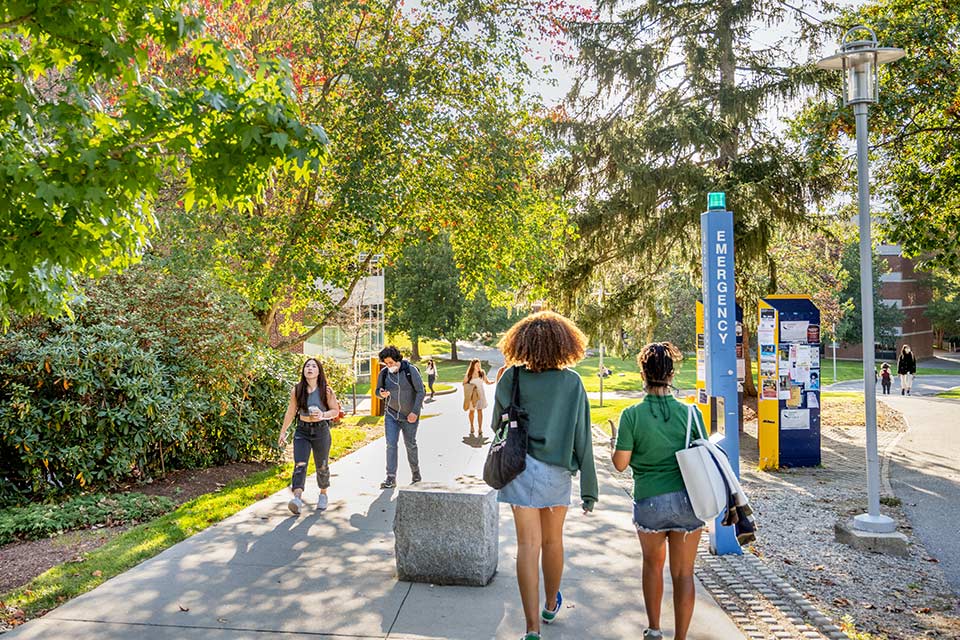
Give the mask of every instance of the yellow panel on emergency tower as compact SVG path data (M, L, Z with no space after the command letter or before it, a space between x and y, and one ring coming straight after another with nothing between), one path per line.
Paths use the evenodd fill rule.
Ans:
M379 359L376 357L372 357L370 363L370 379L371 411L371 416L376 416L381 415L383 411L382 406L383 401L376 392L377 382L379 377L379 373L381 368Z
M765 397L763 385L765 377L761 373L758 365L757 376L758 404L758 429L759 469L764 470L778 469L779 465L779 399L774 386L773 398ZM774 345L778 344L779 336L779 324L776 310L770 305L760 299L758 307L758 328L762 323L762 310L768 309L774 313ZM779 371L775 370L773 380L777 379ZM760 357L758 346L758 362Z

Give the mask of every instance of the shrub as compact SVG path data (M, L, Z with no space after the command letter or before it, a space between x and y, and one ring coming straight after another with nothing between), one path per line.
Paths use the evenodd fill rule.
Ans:
M276 437L291 387L299 374L299 357L271 350L262 341L260 329L240 300L200 274L168 273L161 265L148 263L88 286L88 299L78 310L75 321L22 321L0 339L0 504L134 478L146 478L164 469L208 466L239 460L277 458ZM350 383L344 367L324 362L333 387L342 394Z
M121 494L90 494L78 496L57 505L36 503L25 506L0 510L0 545L19 540L39 539L72 530L86 528L98 525L115 526L135 523L152 519L172 510L175 505L171 499L161 496L148 496L138 493Z

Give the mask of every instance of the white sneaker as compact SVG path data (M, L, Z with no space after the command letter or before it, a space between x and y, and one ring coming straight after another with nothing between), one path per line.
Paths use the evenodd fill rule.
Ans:
M326 509L328 505L328 498L327 494L320 493L317 505L317 510L322 511Z
M295 496L288 503L288 509L295 515L299 515L304 505L304 504L300 498Z
M663 638L662 632L659 630L648 629L643 630L643 640L659 640Z

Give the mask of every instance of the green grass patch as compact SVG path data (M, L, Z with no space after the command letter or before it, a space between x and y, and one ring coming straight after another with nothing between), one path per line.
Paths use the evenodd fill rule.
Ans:
M419 342L419 351L421 358L440 355L449 355L450 351L450 343L442 340L431 340L421 339ZM400 350L404 357L409 357L412 349L412 344L407 334L403 333L387 334L385 344L395 346Z
M821 398L851 398L863 401L863 393L855 391L835 391L823 390L821 393Z
M230 483L219 491L201 496L150 522L139 525L121 534L103 546L85 555L82 561L62 564L52 568L22 587L0 596L9 609L22 609L28 620L72 598L89 591L111 578L260 500L265 498L289 485L293 464L283 464ZM340 458L366 439L366 430L341 426L332 431L331 461Z
M833 373L833 362L830 356L830 348L825 355L821 356L821 383L825 385L843 381L863 379L863 361L843 360L837 360L837 372L835 380ZM930 375L959 375L960 371L947 369L932 368L919 365L917 371L917 376ZM886 361L890 366L893 373L896 378L896 360ZM884 361L879 360L875 363L878 371Z
M643 389L643 382L640 369L636 362L635 358L624 359L608 356L604 356L604 365L611 370L611 375L604 379L604 390L619 391L634 391ZM587 392L596 392L600 391L599 364L599 357L592 357L584 359L574 369L580 374ZM674 380L674 386L680 389L695 389L696 375L696 361L692 359L685 359L681 363Z
M938 397L945 398L949 398L960 399L960 386L937 394Z
M606 433L611 434L608 420L612 420L615 425L618 424L620 415L623 410L641 401L640 399L630 399L604 400L603 407L600 407L598 399L590 399L591 422L601 427Z

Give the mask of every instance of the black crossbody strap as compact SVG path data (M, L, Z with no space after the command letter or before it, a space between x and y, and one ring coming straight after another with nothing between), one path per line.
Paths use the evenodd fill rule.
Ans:
M519 384L520 368L517 366L513 366L512 394L511 397L511 405L515 406L519 406Z

